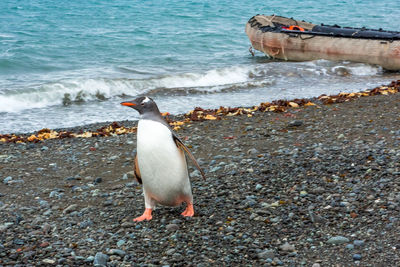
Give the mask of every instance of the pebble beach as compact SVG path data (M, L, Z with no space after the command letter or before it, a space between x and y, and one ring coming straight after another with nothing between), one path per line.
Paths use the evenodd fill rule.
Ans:
M141 186L134 180L132 171L133 157L136 145L136 132L102 137L52 139L36 142L0 142L0 266L90 266L214 266L218 264L232 266L397 266L400 258L400 93L361 97L340 103L331 102L289 108L283 112L257 112L235 116L225 116L217 120L192 121L179 127L178 134L195 156L206 173L207 181L202 180L195 168L190 166L195 212L194 218L185 218L180 215L184 207L158 207L149 222L134 223L132 219L143 213L144 203ZM100 128L106 124L96 124L71 130L76 132ZM137 123L124 121L118 123L131 127Z

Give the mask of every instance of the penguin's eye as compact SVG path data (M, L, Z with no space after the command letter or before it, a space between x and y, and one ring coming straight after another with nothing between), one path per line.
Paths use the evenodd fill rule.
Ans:
M142 106L146 105L142 102L141 105Z

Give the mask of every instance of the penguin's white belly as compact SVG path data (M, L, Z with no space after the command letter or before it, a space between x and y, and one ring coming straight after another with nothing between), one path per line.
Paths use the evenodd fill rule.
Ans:
M184 201L191 200L192 195L185 157L182 150L178 149L173 139L171 131L164 124L151 120L140 120L138 125L137 142L137 151L138 163L145 192L153 199L157 202L163 205L172 206L178 205Z

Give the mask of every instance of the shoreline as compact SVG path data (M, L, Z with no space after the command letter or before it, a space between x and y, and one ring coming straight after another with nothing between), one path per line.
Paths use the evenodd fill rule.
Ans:
M220 116L221 119L200 120L195 123L186 123L177 133L191 150L206 174L207 180L203 181L193 166L189 167L194 197L195 216L191 218L180 217L184 207L160 207L155 210L151 222L135 223L131 220L143 213L144 205L141 186L135 182L132 173L133 153L136 147L136 133L91 138L49 139L42 143L1 143L0 164L0 265L91 265L95 262L115 266L147 265L202 266L221 264L228 266L261 265L274 266L332 266L336 265L395 266L400 260L400 221L398 217L400 213L400 93L365 97L338 98L342 103L291 108L284 112L256 112L252 115L227 116L199 110L191 113L203 116Z
M380 86L362 91L347 93L340 93L336 95L321 95L317 97L309 98L286 100L275 100L271 102L261 102L258 106L248 107L221 107L218 109L204 109L197 107L185 114L171 115L167 112L163 113L164 117L175 130L179 130L185 124L197 121L212 120L218 120L225 116L235 116L244 114L251 116L256 112L285 112L291 109L302 107L324 105L352 101L358 98L379 95L395 94L400 92L400 80L393 81L389 84ZM59 139L81 137L85 138L101 136L100 137L136 132L135 121L119 121L117 122L102 122L73 127L53 129L45 128L34 132L18 134L11 133L7 134L0 134L0 143L26 143L43 141L49 139Z

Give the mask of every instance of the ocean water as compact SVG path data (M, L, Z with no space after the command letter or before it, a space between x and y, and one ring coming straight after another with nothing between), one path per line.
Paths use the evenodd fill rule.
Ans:
M167 111L174 114L186 112L195 107L214 108L221 106L249 106L276 99L288 99L372 88L400 78L400 73L383 71L380 67L357 63L324 61L300 62L282 62L272 61L258 51L253 58L248 51L250 44L244 31L246 22L255 14L275 14L318 23L385 29L400 31L400 0L332 1L229 1L225 0L199 1L152 0L144 1L120 0L55 1L45 0L2 0L0 4L0 133L30 132L44 128L55 128L75 126L91 123L131 119L137 119L138 115L133 111L119 105L121 101L132 99L139 95L149 95L157 101L161 111Z

